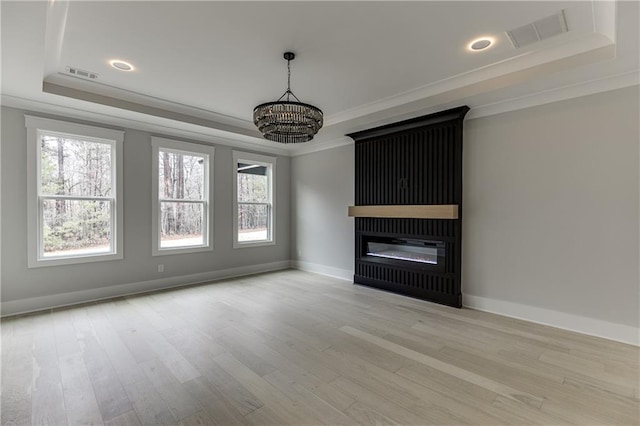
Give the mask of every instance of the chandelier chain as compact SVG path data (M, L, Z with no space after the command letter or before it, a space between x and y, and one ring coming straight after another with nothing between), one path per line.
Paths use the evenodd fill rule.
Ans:
M292 93L290 88L291 74L290 63L290 59L288 59L287 62L288 73L287 86L287 101L290 101L289 94Z

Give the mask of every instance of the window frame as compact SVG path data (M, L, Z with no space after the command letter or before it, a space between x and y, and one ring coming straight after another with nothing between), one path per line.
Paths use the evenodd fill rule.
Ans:
M212 146L159 137L151 136L152 158L152 256L172 255L205 252L213 251L213 184L212 179L215 148ZM188 246L164 248L160 248L161 238L160 222L161 204L162 200L159 193L159 154L161 150L179 154L201 156L205 157L204 178L204 188L203 192L208 197L204 200L197 202L203 204L203 238L206 244L195 246ZM185 202L193 202L191 199ZM179 200L170 200L177 202Z
M123 151L124 131L110 129L33 116L25 115L25 126L27 130L27 235L28 241L27 246L28 252L27 267L31 268L77 264L94 262L119 260L123 259ZM69 196L45 195L41 194L41 134L48 134L61 136L82 141L103 143L110 144L112 152L112 168L113 196L104 198L100 197ZM82 254L52 257L44 257L44 248L42 243L43 227L43 204L45 199L66 199L107 200L111 202L111 221L112 251L105 253Z
M276 245L276 166L277 158L274 157L233 150L232 154L233 162L233 179L232 183L233 189L233 214L232 218L233 222L233 249ZM267 167L268 187L268 203L244 203L238 201L238 177L237 164L242 161ZM256 241L239 241L238 236L238 210L239 204L268 204L268 239Z

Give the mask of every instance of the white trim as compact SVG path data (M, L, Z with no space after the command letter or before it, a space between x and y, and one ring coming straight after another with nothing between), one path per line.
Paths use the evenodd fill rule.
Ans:
M640 342L640 328L577 315L533 306L467 294L463 294L463 306L474 309L528 321L567 330L639 346Z
M588 60L593 63L594 58L601 60L599 51L604 48L614 46L612 41L596 33L593 33L571 43L566 43L543 50L528 51L510 58L452 76L384 98L327 116L324 121L325 126L329 127L363 117L431 98L465 90L471 93L477 93L479 87L487 87L488 82L509 81L512 85L514 77L520 82L527 82L526 78L534 69L537 76L551 72L557 72L559 68L565 70L575 67L577 62ZM458 104L460 99L447 99Z
M613 1L593 1L592 5L593 23L594 31L608 37L613 43L617 43L617 13L618 15L617 1Z
M135 91L105 84L99 80L88 81L82 78L64 73L59 70L63 67L58 66L43 80L42 92L100 104L108 106L180 121L193 121L193 124L209 126L236 133L241 129L248 137L253 133L259 133L251 120L232 116L190 105L140 93Z
M83 108L87 103L79 101L80 107L59 105L45 100L38 100L7 94L0 94L0 104L13 108L55 115L64 115L66 119L75 119L96 121L104 124L125 127L129 129L145 131L152 133L161 133L170 137L191 139L214 138L217 145L224 145L236 149L254 150L274 155L288 156L291 148L278 143L265 140L265 139L227 132L217 129L160 117L99 105L93 105L102 111L93 111ZM54 100L58 97L52 96L50 100Z
M467 120L475 119L547 104L615 90L640 84L640 70L634 70L632 71L572 85L564 86L530 94L520 97L508 99L489 104L473 107L466 116Z
M214 240L213 235L213 201L214 197L212 180L215 149L213 146L192 143L152 136L151 140L152 154L152 214L151 220L152 230L152 256L173 255L213 251ZM203 235L205 239L205 244L201 246L193 246L165 248L161 248L159 234L160 230L159 215L160 211L159 184L158 178L159 172L158 156L161 149L178 153L202 155L205 159L204 182L204 192L208 195L203 204L206 216L203 225Z
M280 261L269 263L231 268L220 270L138 282L70 292L2 302L0 306L1 317L8 316L83 303L146 292L209 282L234 277L280 270L289 268L290 261Z
M2 172L1 174L2 168L1 166L2 162L2 153L1 155L2 149L0 151L0 289L2 289L2 255L1 251L2 233L2 199ZM0 91L2 90L1 85L2 62L1 53L0 55ZM2 109L0 106L0 123L2 122ZM0 8L0 23L1 21L1 6ZM2 125L0 124L0 133L1 135L1 129ZM0 341L0 351L2 344ZM2 298L0 294L0 302ZM1 143L0 147L1 148Z
M232 223L233 233L233 249L276 245L276 166L277 158L273 157L233 150L232 153L233 163L232 167L233 171L232 185L233 199ZM269 198L267 202L270 204L269 219L268 239L266 240L243 242L238 242L238 196L237 191L238 181L237 164L240 160L267 167L267 173L269 185Z
M232 137L222 137L217 130L180 122L173 121L168 126L167 119L141 115L140 119L125 118L100 112L95 112L9 95L3 93L0 97L0 103L5 106L52 114L64 114L69 118L76 118L100 121L108 125L115 125L155 133L165 133L172 137L183 137L191 139L208 138L215 138L216 144L242 149L257 150L274 155L297 156L330 149L354 143L347 137L326 141L321 140L293 147L273 147L268 141L256 139L256 142L248 142ZM553 88L519 97L482 105L472 105L466 119L473 119L580 97L614 90L640 84L640 73L637 69L627 72L566 86ZM419 110L417 113L404 115L396 120L407 119L422 114ZM127 111L129 117L138 115ZM456 103L465 103L464 97ZM239 138L246 139L245 135L238 135ZM325 122L325 129L329 127Z
M123 211L123 151L124 131L80 124L32 116L25 114L25 124L27 131L27 225L28 268L32 268L118 260L123 259ZM113 171L115 183L112 211L115 217L112 218L113 231L113 252L102 254L95 254L52 258L48 259L40 257L40 207L39 180L38 175L40 168L40 149L39 136L41 132L59 133L86 140L110 144L115 155Z
M80 137L91 137L99 139L113 140L119 142L123 142L125 133L124 131L105 128L91 125L87 125L46 118L33 116L25 114L25 126L28 128L63 133L67 135L72 135Z
M465 119L470 120L538 106L620 89L633 86L640 85L640 69L566 86L558 87L517 97L482 105L472 106ZM288 154L292 157L303 155L353 144L353 140L347 137L343 137L334 140L308 144L301 144ZM416 114L404 116L398 119L399 121L417 116ZM464 99L460 101L464 103Z
M353 278L354 274L352 270L349 270L322 265L314 263L303 261L291 260L291 267L303 271L315 273L339 279L349 281L353 283Z
M640 347L640 328L552 310L500 300L467 294L463 294L463 306L477 310L528 321L584 334L635 345ZM303 261L291 260L291 268L353 282L353 271Z
M275 240L276 239L274 239L270 241L264 240L258 241L238 242L234 241L233 249L249 248L258 247L268 246L272 246L276 245ZM237 236L237 232L235 235Z
M314 143L308 144L303 145L305 146L296 147L295 151L290 152L290 157L294 157L317 152L354 144L354 140L347 136L344 136L333 140Z

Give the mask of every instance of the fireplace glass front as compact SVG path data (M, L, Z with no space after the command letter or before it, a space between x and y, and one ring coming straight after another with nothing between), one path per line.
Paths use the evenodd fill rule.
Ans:
M407 262L412 262L416 264L422 264L426 267L430 266L440 270L444 266L445 248L445 242L439 241L405 238L400 238L370 237L364 236L364 250L362 254L370 261L380 261L385 263L390 262L404 264Z

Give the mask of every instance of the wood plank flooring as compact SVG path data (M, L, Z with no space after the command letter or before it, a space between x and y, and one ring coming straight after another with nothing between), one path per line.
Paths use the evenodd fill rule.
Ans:
M120 425L249 425L457 424L627 424L640 424L639 351L636 347L468 309L458 310L350 284L341 280L294 270L289 270L164 291L2 319L1 421L3 425L70 425L93 424Z

